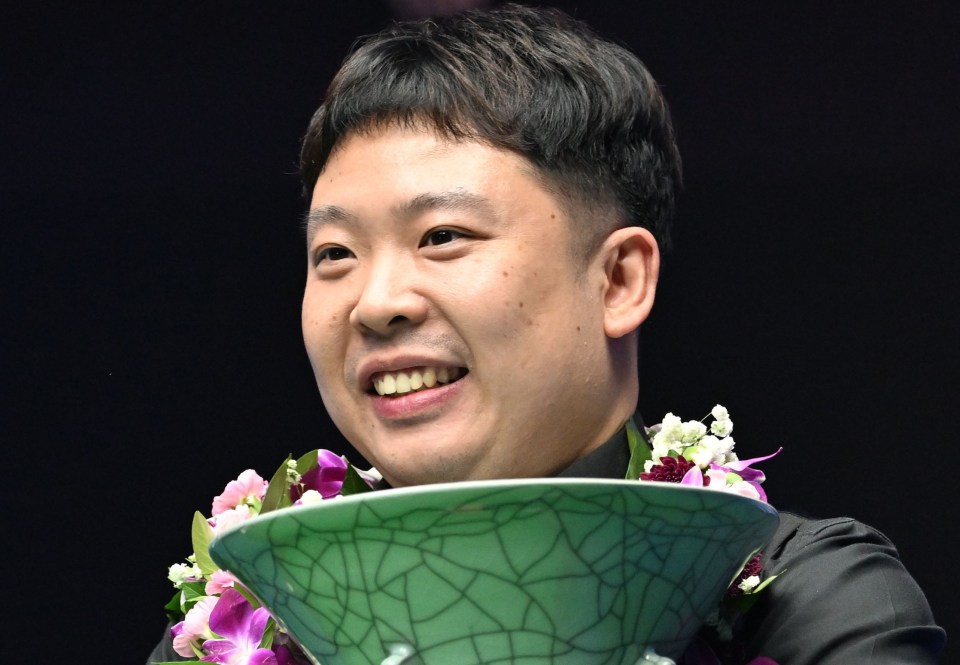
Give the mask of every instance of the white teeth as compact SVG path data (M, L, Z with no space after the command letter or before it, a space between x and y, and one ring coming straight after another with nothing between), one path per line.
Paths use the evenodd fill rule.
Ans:
M380 385L380 394L394 394L397 389L395 376L391 374L387 374L382 377Z
M423 386L423 376L419 370L414 370L410 376L410 389L417 390Z
M378 396L395 394L400 395L419 390L433 387L438 384L445 384L454 381L461 376L461 369L456 367L451 368L443 367L438 368L430 367L425 367L402 371L381 373L373 379L373 386Z

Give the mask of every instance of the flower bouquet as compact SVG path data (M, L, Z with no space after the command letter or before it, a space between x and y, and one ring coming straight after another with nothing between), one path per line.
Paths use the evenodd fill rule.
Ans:
M513 662L514 650L543 648L553 654L581 647L546 634L562 631L561 624L578 621L573 633L594 636L591 649L611 633L608 616L639 611L628 590L649 582L662 585L664 573L610 581L610 570L632 566L651 567L634 552L592 553L589 549L635 531L640 534L662 515L693 501L690 513L707 519L701 523L683 516L692 533L677 531L659 541L648 533L641 550L655 546L677 559L699 556L700 569L719 557L696 542L697 529L712 530L725 510L736 516L730 523L747 524L743 516L757 509L741 500L670 490L663 506L622 494L623 481L566 480L488 481L396 490L360 500L348 496L370 491L380 476L375 470L361 471L330 451L319 450L293 461L289 456L268 482L251 470L245 471L214 499L210 517L196 513L193 528L194 555L169 569L177 593L166 608L173 622L173 647L179 655L201 662L264 665L322 662L381 662L368 656L342 656L343 644L355 642L359 651L374 652L384 644L389 651L382 665L416 662L418 646L429 664L469 650L478 663ZM732 423L725 409L717 406L709 429L700 421L683 422L671 414L646 433L652 437L652 451L631 419L626 426L632 454L626 479L709 489L765 502L762 473L751 466L764 458L740 461L733 452ZM658 594L664 604L672 594L681 605L664 605L657 614L676 618L662 630L691 632L706 620L721 634L769 581L761 582L758 557L737 560L717 592L730 585L721 604L703 617L689 598L715 582L686 572L675 583L697 588ZM556 610L557 600L538 587L585 589L596 583L592 596L608 595L602 620L591 626ZM484 636L456 637L462 612L469 611L472 622L491 620L487 603L499 604L511 596L510 608L528 603L518 626L506 631L499 615ZM747 552L752 554L771 534L770 510L757 517ZM609 647L631 662L671 662L630 644ZM401 572L385 573L399 539L407 550L417 550L417 564L393 563ZM428 592L413 604L390 580L401 579L406 586L419 580ZM210 542L224 534L213 554L243 573L250 589L211 559ZM610 522L611 504L632 501L611 533L596 526ZM377 543L374 566L355 550L354 538ZM491 575L485 566L502 548L508 572ZM330 598L315 601L317 579L329 573ZM424 626L446 617L438 642ZM261 517L282 508L292 508L282 522ZM492 644L498 631L512 635L510 647ZM727 529L728 543L743 547L735 527ZM314 503L325 506L320 527L312 517ZM574 653L566 659L551 656L550 662L587 663ZM436 606L436 617L422 618L425 605ZM451 584L460 584L448 600L439 600ZM388 613L393 624L372 627ZM349 580L372 569L371 580ZM310 643L310 657L293 636ZM591 513L586 526L570 524ZM410 645L410 635L418 635L422 644ZM502 581L511 575L517 578L506 588ZM395 613L400 597L408 606ZM568 579L576 568L591 568ZM258 598L278 613L274 617ZM465 573L475 579L454 580ZM561 572L543 572L551 565ZM345 607L344 616L330 617ZM298 576L309 568L309 579Z

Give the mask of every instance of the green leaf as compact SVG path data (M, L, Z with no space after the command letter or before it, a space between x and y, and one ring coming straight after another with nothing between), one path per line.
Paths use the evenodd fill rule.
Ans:
M255 609L260 607L261 605L260 601L247 589L241 585L238 584L233 587L236 591L240 593L251 605Z
M205 596L205 582L201 581L195 582L185 582L164 607L168 618L174 622L181 620L185 615L201 597Z
M184 615L182 608L181 601L182 592L178 590L171 599L164 607L167 616L169 620L175 623L182 619Z
M368 492L373 490L363 479L352 465L348 463L347 472L341 490L341 495L348 495Z
M629 448L631 454L625 478L629 480L634 480L639 479L644 467L644 463L651 458L651 450L646 440L640 432L632 416L627 422L625 426Z
M269 648L272 646L274 637L276 630L276 625L275 620L271 617L268 621L263 637L259 645L259 648Z
M754 595L758 593L780 576L787 572L785 568L781 573L772 576L764 580L756 587L749 593L752 595Z
M292 455L288 454L284 461L269 480L267 491L262 501L260 514L264 514L280 508L286 507L292 504L289 494L288 471L288 463L292 459Z
M300 475L304 474L318 466L318 449L314 449L298 458L296 465L297 471Z
M199 599L207 595L205 589L206 583L202 581L184 583L181 588L182 594L181 607L189 609Z
M772 576L764 580L756 587L749 592L733 597L727 601L731 610L741 613L745 613L751 609L759 599L761 591L778 577L786 572L786 569L779 574Z
M213 530L208 523L206 518L198 511L194 515L192 530L192 543L197 564L205 578L220 569L213 561L209 554L209 546L214 536Z

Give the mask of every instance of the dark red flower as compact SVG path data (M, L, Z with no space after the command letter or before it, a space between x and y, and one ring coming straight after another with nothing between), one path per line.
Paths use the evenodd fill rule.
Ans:
M682 454L676 458L665 456L660 458L660 463L652 466L650 472L644 472L640 474L640 479L643 480L665 482L680 483L685 475L695 464L687 460ZM709 476L704 476L703 481L703 486L708 486L710 481Z
M758 576L762 573L763 567L761 561L761 555L758 553L745 565L739 576L735 579L726 592L725 597L729 598L738 596L744 594L743 590L738 586L746 579L754 575Z

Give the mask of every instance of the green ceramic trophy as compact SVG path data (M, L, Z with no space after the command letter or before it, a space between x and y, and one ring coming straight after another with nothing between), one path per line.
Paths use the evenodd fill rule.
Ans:
M222 535L210 548L214 561L240 578L312 658L322 665L379 665L387 663L430 665L634 665L648 649L676 660L717 604L740 567L772 536L779 519L768 504L734 494L678 485L621 480L545 479L516 481L501 480L442 484L341 497L314 505L293 507L259 516Z

